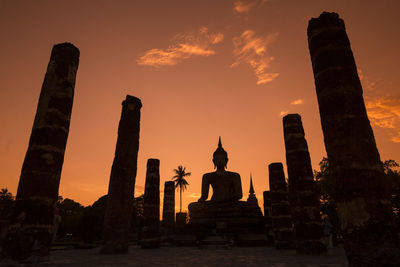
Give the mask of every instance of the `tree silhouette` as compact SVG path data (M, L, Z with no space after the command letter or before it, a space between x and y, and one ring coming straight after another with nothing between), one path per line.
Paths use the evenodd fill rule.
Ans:
M179 165L178 168L173 170L175 172L175 176L174 176L170 179L174 180L175 184L175 188L178 188L179 186L180 192L180 212L182 212L182 191L184 191L189 184L185 179L186 176L190 176L191 174L191 172L186 172L186 167L184 167L181 165Z
M399 227L400 227L400 177L399 164L394 160L389 159L389 160L384 161L383 164L384 171L386 175L386 179L388 180L391 191L392 201L392 207L397 219Z
M315 170L314 171L314 179L316 183L316 189L318 192L320 196L320 200L322 204L333 202L332 196L333 194L333 185L332 180L330 177L329 164L328 159L327 157L323 157L319 164L320 169L319 171Z
M7 219L11 214L14 204L14 198L11 193L12 192L9 192L7 188L2 188L0 191L0 220L5 219Z
M58 229L57 235L60 237L66 236L67 234L71 234L75 238L79 231L79 226L82 220L85 208L79 203L71 199L67 198L63 199L61 195L58 198L57 206L59 209L59 213L62 219Z
M319 194L320 194L320 200L322 205L321 209L327 209L327 207L334 207L336 210L336 206L335 199L331 196L334 195L334 186L333 184L334 180L330 175L329 163L328 158L324 157L319 164L320 170L314 170L314 178L316 182L316 186ZM398 225L400 229L400 177L399 164L394 160L390 159L382 162L382 166L391 192L392 202L392 208L397 221Z

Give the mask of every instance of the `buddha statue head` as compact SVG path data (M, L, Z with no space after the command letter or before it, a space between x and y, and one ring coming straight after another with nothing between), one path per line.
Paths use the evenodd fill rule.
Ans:
M225 169L227 166L228 159L227 152L222 148L221 137L219 137L219 140L218 147L214 153L213 154L213 158L214 168L217 168L217 170L225 170Z

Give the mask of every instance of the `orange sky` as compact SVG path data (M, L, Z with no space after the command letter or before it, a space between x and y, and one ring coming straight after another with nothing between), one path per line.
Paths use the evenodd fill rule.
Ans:
M229 156L228 169L241 174L244 199L248 196L250 171L258 199L262 206L262 191L269 189L267 164L279 161L285 163L282 118L285 113L301 113L314 169L325 153L306 35L308 20L325 10L338 12L345 22L362 81L366 103L382 160L391 159L400 162L400 72L398 67L400 40L399 20L400 1L394 0L369 1L365 0L261 0L135 1L28 1L0 0L0 31L2 38L0 45L0 188L6 187L15 195L22 164L27 148L41 87L53 44L72 41L81 51L71 123L60 187L60 194L88 206L107 192L109 177L114 154L122 100L129 94L139 97L143 102L136 192L136 196L143 192L147 158L160 158L161 190L173 174L172 170L182 163L192 173L183 201L185 210L188 203L199 199L202 174L213 170L212 155L217 146L218 136L222 136L222 143Z

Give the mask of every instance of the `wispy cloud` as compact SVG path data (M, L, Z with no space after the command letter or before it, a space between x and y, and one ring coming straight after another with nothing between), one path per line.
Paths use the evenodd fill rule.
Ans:
M365 95L364 98L368 116L372 126L380 127L387 130L391 140L396 143L400 143L400 96L387 93L383 97L381 92L390 92L392 88L392 84L390 81L379 79L372 79L360 69L357 69L359 77L363 87Z
M294 105L298 105L303 104L304 101L302 99L298 99L293 101L289 104Z
M287 114L288 114L289 111L281 111L279 115L281 117Z
M361 69L359 68L357 68L357 72L360 80L361 82L364 78L364 75Z
M139 196L143 194L144 194L144 186L136 185L135 186L135 196Z
M269 69L270 62L274 60L273 56L268 55L268 46L276 40L278 33L273 33L268 35L264 37L259 37L255 36L255 32L251 30L246 30L238 37L234 37L233 41L234 47L233 53L236 57L236 61L230 67L236 67L241 63L245 63L250 65L258 79L257 82L258 85L268 83L272 81L279 76L279 73L267 72L268 67Z
M377 126L383 128L390 129L391 135L391 141L396 143L400 143L400 97L382 98L374 98L366 97L366 106L369 118L373 126Z
M210 33L207 27L201 27L199 31L195 32L178 34L171 39L171 45L165 49L154 48L147 51L136 61L140 65L145 65L154 67L169 66L175 65L184 60L194 56L210 56L216 53L212 48L212 46L223 41L224 37L223 33Z
M197 193L193 193L189 195L186 197L193 198L200 198L201 195Z
M359 68L357 68L358 75L361 82L363 86L363 88L366 92L370 92L375 91L377 83L375 81L371 81L368 76L364 75L363 71Z
M260 6L268 1L269 0L236 0L234 3L234 9L233 7L234 13L241 14L248 14L254 7L259 6Z

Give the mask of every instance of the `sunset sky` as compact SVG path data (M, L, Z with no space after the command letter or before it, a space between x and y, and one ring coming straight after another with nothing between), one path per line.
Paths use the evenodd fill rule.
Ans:
M184 211L190 202L197 201L200 195L202 174L213 171L212 154L216 150L219 135L229 158L228 170L241 174L244 200L248 197L250 171L260 206L263 202L262 192L269 189L267 165L273 162L283 162L286 170L282 117L289 112L301 114L314 170L325 152L306 33L308 20L324 11L337 12L344 19L363 86L366 105L382 160L393 159L400 162L400 32L400 0L180 0L105 1L101 0L36 1L0 0L0 126L0 188L7 188L15 195L41 88L53 44L71 42L81 50L71 122L60 186L60 195L88 206L107 192L111 167L114 156L118 125L121 113L121 103L127 94L139 97L143 102L135 196L143 194L147 158L160 158L161 191L174 174L173 169L182 164L193 174L187 179L190 185L183 195ZM176 202L178 208L180 198L177 193Z

